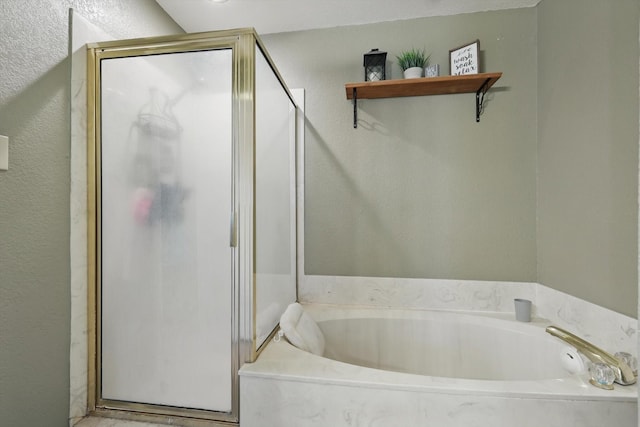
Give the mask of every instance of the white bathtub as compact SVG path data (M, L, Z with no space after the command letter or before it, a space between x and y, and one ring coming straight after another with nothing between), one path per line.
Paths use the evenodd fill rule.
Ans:
M544 380L569 377L570 373L563 367L562 362L573 363L576 371L583 370L582 361L576 352L565 344L547 334L540 333L540 327L493 318L440 312L385 312L386 316L403 316L381 318L379 312L356 310L338 318L318 320L318 324L323 332L327 343L324 357L361 366L398 372L450 378L496 380Z
M475 426L508 427L591 426L614 425L624 427L637 426L637 386L616 386L614 391L601 390L588 384L586 373L571 374L564 367L571 365L575 353L563 343L544 332L548 322L537 320L530 323L515 322L512 315L486 315L431 311L349 308L338 306L308 305L306 309L318 323L327 341L324 358L300 350L283 341L270 343L255 363L246 365L240 370L241 392L241 427L263 426L284 427L328 426Z

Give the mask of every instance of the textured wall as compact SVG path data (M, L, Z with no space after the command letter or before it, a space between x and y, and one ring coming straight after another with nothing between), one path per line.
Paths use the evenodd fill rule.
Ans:
M102 28L120 38L176 33L183 32L152 0L109 0L45 1L3 0L0 4L0 134L10 136L10 171L0 173L0 377L0 426L66 426L69 407L69 319L70 313L69 274L69 109L68 8L72 7Z
M536 11L532 8L268 35L262 38L289 87L306 88L306 200L305 260L306 274L381 276L493 280L536 281ZM352 129L352 104L345 98L344 83L363 80L362 55L372 48L386 49L393 79L402 75L394 57L403 49L423 47L432 54L432 62L441 64L441 74L448 74L448 50L475 39L480 38L484 71L504 71L504 75L490 95L481 123L475 123L474 94L370 100L359 102L359 128Z
M538 7L539 38L538 113L539 124L538 279L543 284L631 316L637 317L637 288L638 102L638 41L639 5L637 0L596 1L568 0L543 0Z

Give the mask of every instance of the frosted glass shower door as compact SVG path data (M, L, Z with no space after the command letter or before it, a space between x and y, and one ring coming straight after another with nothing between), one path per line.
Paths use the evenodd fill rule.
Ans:
M100 112L101 117L99 216L100 343L98 349L101 366L99 378L102 399L225 412L232 411L232 310L233 250L230 246L230 216L232 206L232 49L201 51L101 59Z

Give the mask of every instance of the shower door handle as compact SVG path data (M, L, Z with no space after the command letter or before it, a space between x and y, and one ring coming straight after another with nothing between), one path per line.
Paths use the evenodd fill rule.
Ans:
M237 215L235 211L232 211L230 217L230 247L237 247L237 225L236 227L237 219Z

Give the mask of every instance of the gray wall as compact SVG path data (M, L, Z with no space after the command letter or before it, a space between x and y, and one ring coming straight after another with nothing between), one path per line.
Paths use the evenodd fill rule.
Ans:
M0 173L0 374L0 426L67 426L69 405L69 323L70 319L69 236L69 158L70 154L69 113L68 8L71 7L106 31L121 38L183 32L153 0L82 0L70 1L2 0L0 4L0 134L10 136L9 171Z
M638 1L632 0L611 1L545 0L536 8L423 19L264 36L265 43L289 86L307 89L305 261L306 274L347 275L534 281L631 316L637 317L638 45ZM486 111L478 125L473 120L473 95L442 96L360 101L358 130L351 128L351 104L345 99L344 82L363 80L362 54L374 47L389 51L389 66L402 49L424 46L447 74L447 50L477 37L481 40L483 71L504 71L504 76L490 93ZM400 71L394 63L391 78L400 78Z
M637 283L638 118L638 40L639 4L637 0L596 1L570 0L543 0L538 7L538 61L539 65L538 84L539 91L538 106L539 133L538 154L538 280L546 285L631 316L637 317Z
M307 274L381 276L528 281L536 281L536 11L532 8L268 35L262 38L289 87L306 88L306 193L305 268ZM391 67L390 79L402 76L394 55L414 46L432 53L432 63L440 63L441 74L448 74L448 50L480 38L483 70L504 72L491 94L480 123L475 122L475 94L369 100L359 102L359 129L352 129L352 103L345 98L344 83L363 80L362 54L373 48L389 51L387 68Z

